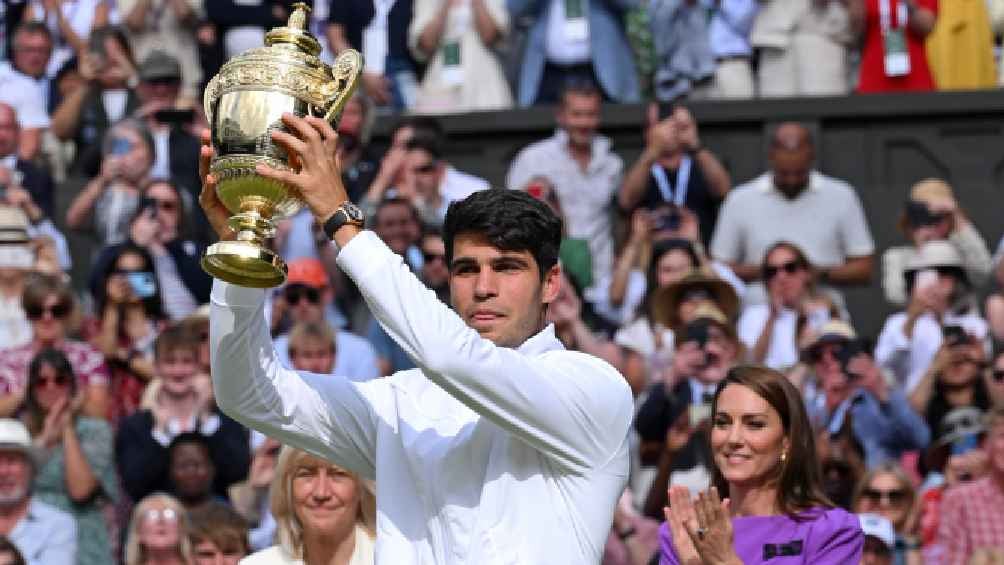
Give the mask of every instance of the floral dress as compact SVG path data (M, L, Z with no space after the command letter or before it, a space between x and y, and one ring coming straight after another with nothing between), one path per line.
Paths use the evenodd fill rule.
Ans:
M113 447L114 443L112 429L106 421L85 417L77 417L75 428L82 450L99 484L98 491L88 501L81 503L74 502L69 496L64 477L65 467L64 450L61 444L42 453L41 460L34 484L34 494L38 499L73 515L77 522L78 534L77 565L105 565L113 562L113 538L115 530L106 517L106 508L118 499L118 484L115 473Z

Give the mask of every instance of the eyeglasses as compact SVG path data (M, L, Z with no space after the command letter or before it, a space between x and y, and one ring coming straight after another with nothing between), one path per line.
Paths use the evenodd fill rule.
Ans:
M50 386L63 387L70 384L69 378L65 375L58 375L53 378L39 377L35 382L35 386L40 388Z
M803 263L797 260L794 260L783 263L782 265L767 265L764 269L764 276L765 280L771 280L782 270L787 274L791 275L794 274L803 268Z
M902 489L886 490L867 488L862 492L862 496L870 502L875 504L897 506L905 502L907 495L906 491Z
M284 291L284 297L287 302L292 305L298 304L303 298L314 305L320 303L320 292L315 288L303 284L295 283L287 286Z
M445 254L423 252L424 263L431 263L437 261L446 262L446 258Z
M70 312L70 305L64 302L60 302L56 304L48 307L40 305L29 305L25 307L25 312L28 319L33 320L41 320L47 312L55 319L64 319Z
M149 521L154 522L158 521L169 522L177 522L179 517L177 512L171 508L164 508L162 509L152 508L145 511L143 515L144 521Z

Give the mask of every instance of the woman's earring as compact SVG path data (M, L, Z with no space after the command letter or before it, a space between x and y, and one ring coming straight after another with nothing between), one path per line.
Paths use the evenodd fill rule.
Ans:
M781 456L780 457L780 461L782 464L785 463L787 454L785 453L787 452L782 452Z

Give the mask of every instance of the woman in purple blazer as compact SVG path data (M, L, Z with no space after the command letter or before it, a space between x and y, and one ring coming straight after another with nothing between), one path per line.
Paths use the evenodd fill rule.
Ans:
M667 520L661 527L661 565L752 565L756 564L783 565L801 564L830 565L858 564L861 558L865 538L857 517L835 507L821 491L821 472L816 454L814 438L802 400L796 388L780 373L763 367L741 366L731 370L717 388L713 401L710 440L714 464L714 486L693 500L685 487L672 487L669 492L670 506L664 510Z

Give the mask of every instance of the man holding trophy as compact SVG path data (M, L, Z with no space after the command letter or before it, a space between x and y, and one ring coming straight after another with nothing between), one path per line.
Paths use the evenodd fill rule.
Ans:
M231 213L248 209L222 197L218 119L204 135L200 166L204 186L199 200L221 240L214 275L243 285L215 280L211 300L211 360L216 399L221 409L237 420L287 444L306 450L377 481L377 561L384 564L599 563L616 503L628 480L628 433L633 411L628 385L615 369L593 356L565 350L545 321L546 308L559 291L560 220L542 203L518 191L484 190L452 205L443 224L453 309L446 307L374 233L363 230L361 212L347 199L335 154L337 136L330 122L310 112L284 113L268 133L286 164L268 160L255 164L254 173L271 187L282 186L307 206L339 250L338 264L360 289L373 315L419 367L365 383L284 368L274 351L264 311L263 282L235 270L256 238L246 235L248 223L231 218ZM280 265L281 260L255 251L250 271L264 264ZM241 197L259 203L262 195Z

